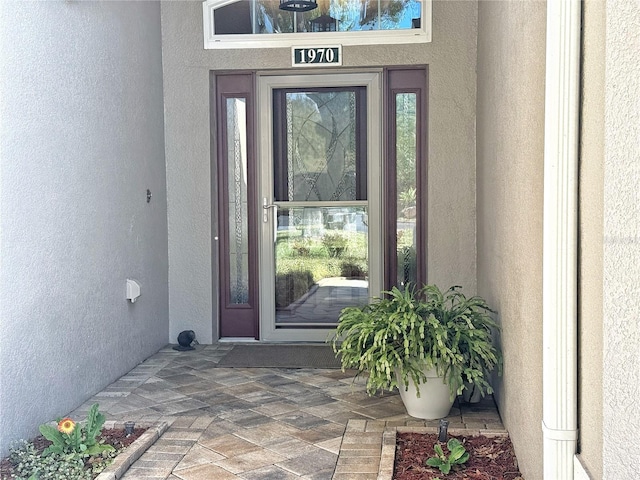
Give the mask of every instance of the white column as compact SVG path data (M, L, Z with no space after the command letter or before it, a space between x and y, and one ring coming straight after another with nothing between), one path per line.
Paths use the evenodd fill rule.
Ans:
M575 453L577 436L577 188L581 5L579 0L556 0L547 2L547 31L545 121L543 270L543 414L544 476L545 480L573 480L573 458Z

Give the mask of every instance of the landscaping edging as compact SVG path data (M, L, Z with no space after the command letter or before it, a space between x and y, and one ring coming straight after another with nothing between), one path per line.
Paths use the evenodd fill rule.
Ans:
M438 433L438 428L432 427L410 427L396 426L398 427L386 428L383 433L382 448L377 480L392 480L393 478L396 451L397 433L410 433L433 434ZM453 428L449 430L449 434L458 435L483 435L487 437L508 437L508 432L502 431L483 429L478 430L474 429Z
M113 462L102 472L94 480L119 480L134 462L149 448L153 445L168 428L168 422L160 422L158 423L137 423L136 426L148 429L121 453L117 455ZM104 423L104 428L111 429L124 429L124 422L109 421Z

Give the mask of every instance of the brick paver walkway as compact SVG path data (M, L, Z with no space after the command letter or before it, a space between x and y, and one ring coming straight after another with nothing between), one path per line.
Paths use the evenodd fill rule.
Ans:
M297 480L385 480L391 478L388 462L380 462L381 458L393 456L394 445L384 445L388 432L395 427L435 427L438 421L422 421L408 416L397 393L371 397L366 395L362 381L353 384L353 375L336 370L317 369L219 368L216 363L234 346L229 344L198 346L196 351L179 352L167 347L100 392L70 415L82 418L93 403L97 402L109 421L168 422L169 428L131 467L124 476L124 480L170 479L175 480ZM454 404L449 416L450 430L505 432L493 402L490 398L477 405Z

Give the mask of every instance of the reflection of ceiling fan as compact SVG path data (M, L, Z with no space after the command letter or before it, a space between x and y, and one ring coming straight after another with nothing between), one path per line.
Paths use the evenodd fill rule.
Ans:
M313 10L318 7L317 0L280 0L279 9L283 10L295 12L304 12Z

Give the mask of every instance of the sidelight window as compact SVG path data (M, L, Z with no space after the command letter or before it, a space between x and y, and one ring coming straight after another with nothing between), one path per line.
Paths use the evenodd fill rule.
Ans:
M386 116L389 139L387 150L385 215L386 219L385 258L385 288L396 286L402 289L409 285L419 285L426 282L427 244L426 238L427 210L426 105L427 71L423 69L389 69L386 76L387 92Z

